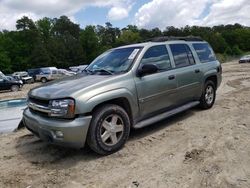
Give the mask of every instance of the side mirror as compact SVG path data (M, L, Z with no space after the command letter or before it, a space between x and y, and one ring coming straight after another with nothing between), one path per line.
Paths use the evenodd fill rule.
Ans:
M157 66L153 64L144 64L143 66L138 69L137 74L139 77L143 77L144 75L151 74L155 73L159 70Z

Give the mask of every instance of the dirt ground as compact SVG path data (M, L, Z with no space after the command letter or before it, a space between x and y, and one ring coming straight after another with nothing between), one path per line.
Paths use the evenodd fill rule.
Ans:
M29 84L25 84L21 90L16 92L6 91L0 91L0 100L5 100L17 98L26 98L27 94L29 90L42 84L38 82L37 83Z
M225 188L245 188L250 187L250 64L239 64L235 62L223 64L223 82L218 91L215 106L210 110L202 111L197 108L192 109L164 121L139 130L133 130L129 140L122 150L109 156L103 157L97 155L88 149L80 150L67 149L49 145L40 141L26 130L22 130L18 132L0 136L0 187L106 187L141 187L198 188L202 187Z

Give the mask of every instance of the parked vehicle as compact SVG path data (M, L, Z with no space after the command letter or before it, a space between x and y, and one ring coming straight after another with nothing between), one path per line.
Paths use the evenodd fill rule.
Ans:
M10 76L5 75L7 76L4 77L11 81L19 81L22 85L23 83L23 81L15 78L16 77Z
M70 70L78 74L78 73L82 73L87 67L89 65L81 65L77 66L69 67Z
M87 143L91 149L100 154L105 155L115 152L122 148L129 136L130 128L141 128L154 123L195 106L199 104L202 109L208 109L212 107L215 101L217 88L220 86L222 69L220 64L217 60L212 49L208 43L198 38L182 37L184 38L158 38L150 42L124 46L107 51L95 59L88 67L83 74L77 76L71 77L31 90L28 95L28 108L23 111L24 123L29 130L42 139L51 143L79 148L83 147Z
M18 80L22 80L23 83L28 84L34 83L34 81L33 77L32 77L27 74L29 73L24 71L22 72L16 72L11 75Z
M36 80L36 75L40 74L40 70L41 72L40 68L37 68L33 69L28 69L27 71L29 76L33 77L34 80Z
M245 55L247 56L242 56L244 57L240 58L239 63L250 63L250 55Z
M47 83L45 82L57 79L64 77L64 75L55 67L46 67L44 68L40 68L40 70L39 74L36 75L36 81L41 81L43 83Z
M0 88L1 92L3 90L10 90L14 92L15 92L21 89L23 85L22 81L14 79L15 78L6 77L1 71L0 76Z
M69 71L65 69L58 69L59 74L61 74L67 76L71 76L76 75L76 73L72 71Z

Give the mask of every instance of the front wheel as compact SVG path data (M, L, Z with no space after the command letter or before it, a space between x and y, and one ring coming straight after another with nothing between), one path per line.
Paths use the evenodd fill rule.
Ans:
M201 95L200 104L201 108L206 109L208 109L212 107L215 101L216 95L216 90L214 82L209 80L209 81L206 82L204 87L202 97Z
M46 83L47 82L47 78L43 77L42 76L41 81L42 83Z
M130 120L128 115L126 111L118 105L113 105L109 104L101 107L94 112L88 133L87 142L91 149L97 153L103 155L107 155L115 152L121 149L124 145L129 136L130 128Z
M19 90L19 86L17 85L12 85L11 88L12 93L13 92L17 92Z

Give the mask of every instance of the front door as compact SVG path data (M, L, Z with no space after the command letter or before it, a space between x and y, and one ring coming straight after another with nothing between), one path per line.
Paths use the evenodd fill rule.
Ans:
M141 61L140 66L147 64L155 64L160 70L156 73L148 75L144 75L143 77L135 77L135 83L136 83L138 99L141 117L144 117L152 115L156 112L163 110L174 105L175 103L175 93L177 85L176 79L176 75L175 75L171 65L170 59L165 45L158 45L149 48L145 53Z

